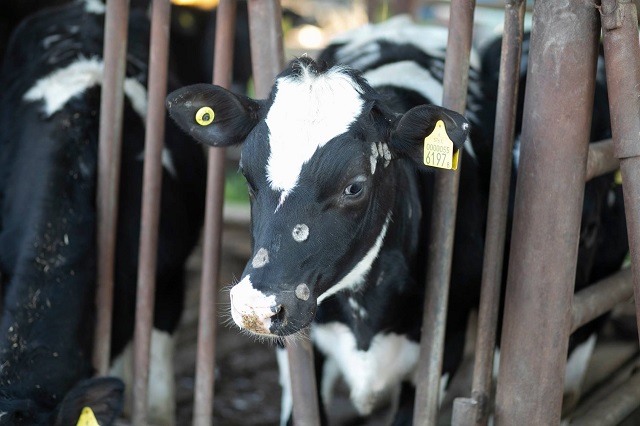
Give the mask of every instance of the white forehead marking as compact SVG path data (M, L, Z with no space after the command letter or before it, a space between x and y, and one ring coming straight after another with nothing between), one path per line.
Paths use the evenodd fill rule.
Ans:
M81 58L65 67L61 68L38 80L31 89L26 92L22 98L26 101L44 101L44 114L50 116L62 109L67 102L74 97L83 93L93 86L102 84L103 78L103 62L96 58ZM139 115L145 122L147 107L147 92L145 87L138 81L132 78L126 78L124 84L124 91L131 103L133 108Z
M267 166L267 177L272 189L282 192L280 205L297 183L302 166L312 157L316 150L338 135L345 133L361 113L363 101L360 95L361 88L339 67L335 67L325 73L317 74L304 68L299 76L291 76L280 78L276 83L277 90L275 98L265 120L270 132L270 155Z
M267 264L269 261L269 255L268 250L264 248L260 248L254 257L252 261L252 264L253 268L260 268Z
M430 72L413 61L408 60L393 63L376 68L363 74L372 87L388 86L392 86L415 91L423 96L435 104L440 104L443 99L443 90L442 83L434 77Z
M354 291L363 283L374 261L377 257L381 248L391 217L391 211L387 215L385 222L374 244L367 253L354 268L337 283L331 287L317 298L318 305L328 297L342 290L347 289Z
M308 238L309 234L309 229L307 225L303 224L299 224L294 227L294 228L292 232L292 235L295 241L299 242L303 242L304 241Z

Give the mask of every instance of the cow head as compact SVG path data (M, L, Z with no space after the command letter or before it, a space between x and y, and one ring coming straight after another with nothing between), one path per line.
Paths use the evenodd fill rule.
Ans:
M433 132L438 122L444 126L455 151L460 148L468 134L468 123L460 114L432 105L419 106L403 114L391 113L381 98L357 72L344 67L323 68L307 57L296 60L277 78L269 99L258 101L234 94L220 87L202 84L186 87L171 93L166 100L172 118L187 132L202 143L219 147L242 143L241 169L247 181L251 200L253 253L239 281L230 292L232 317L239 327L261 335L284 336L297 332L313 320L319 303L339 291L358 291L379 252L393 220L394 199L402 196L403 187L397 187L396 177L400 159L410 159L423 166L424 139Z

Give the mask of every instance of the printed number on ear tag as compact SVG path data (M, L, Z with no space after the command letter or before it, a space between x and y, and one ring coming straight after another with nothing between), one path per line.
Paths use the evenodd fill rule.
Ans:
M449 138L442 120L438 120L434 128L433 132L424 139L424 164L427 166L448 169L457 170L459 151L453 152L454 148L453 143Z
M84 407L82 411L76 426L100 426L94 413L90 407Z

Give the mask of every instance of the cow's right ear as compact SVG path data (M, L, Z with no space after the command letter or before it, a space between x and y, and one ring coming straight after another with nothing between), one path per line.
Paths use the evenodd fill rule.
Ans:
M199 142L210 146L225 147L243 142L259 120L259 102L244 96L233 93L221 87L208 84L196 84L179 89L169 94L166 101L167 108L172 119L187 133Z
M424 167L456 168L454 156L462 147L470 131L470 126L465 117L454 111L435 105L422 105L413 108L405 113L396 123L392 133L391 144L390 148L395 156L409 158Z

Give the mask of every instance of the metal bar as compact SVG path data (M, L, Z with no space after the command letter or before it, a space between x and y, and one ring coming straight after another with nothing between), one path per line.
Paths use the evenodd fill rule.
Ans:
M571 305L575 276L581 212L583 204L592 105L595 88L595 74L598 45L598 22L593 2L586 0L563 2L539 0L534 4L534 8L527 87L525 99L519 176L516 188L515 207L501 344L501 356L497 388L495 415L496 425L547 425L560 424L563 382L571 320ZM562 135L562 143L556 143L558 135Z
M438 171L435 176L433 217L431 231L431 240L429 244L428 265L420 350L417 375L418 379L413 420L415 425L431 425L436 424L438 413L439 388L443 356L443 349L452 258L459 181L460 165L458 171ZM469 65L475 0L452 0L443 84L444 88L443 106L459 112L464 112L466 104Z
M96 327L94 335L93 363L98 375L107 375L109 368L110 358L115 257L121 142L124 94L123 90L126 64L128 10L129 0L112 0L106 5L105 24L105 33L103 49L104 62L103 79L101 94L99 136L99 156L97 194L97 280L96 303Z
M134 335L134 351L132 423L136 425L147 425L147 401L151 334L152 332L155 300L157 249L160 212L160 202L162 182L162 152L164 145L165 123L165 103L168 72L168 53L171 0L153 0L152 6L148 88L148 107L146 121L140 240L137 282L136 309Z
M591 406L589 410L578 417L572 419L571 425L580 426L601 426L618 425L624 420L636 409L640 406L640 372L636 372L627 380L621 383L613 389L601 399L597 401Z
M458 425L485 425L488 419L492 385L493 361L495 347L500 303L509 193L511 174L513 141L514 137L521 62L526 0L507 1L505 8L505 29L503 37L498 90L498 94L489 199L481 292L478 316L477 341L475 354L471 397L476 404L456 404L453 410L472 410L472 413L465 415L465 422ZM473 418L472 424L467 422L468 418Z
M284 53L282 41L281 12L280 2L276 0L249 0L249 22L253 69L254 80L257 97L262 98L268 97L276 75L282 70L284 59ZM293 418L295 426L319 425L320 421L312 346L303 341L292 343L287 342L286 347L289 363L293 401ZM302 332L308 334L308 329Z
M211 148L208 151L207 193L204 232L203 267L200 293L195 385L194 390L194 405L193 426L210 426L213 413L215 358L217 292L219 281L221 242L223 222L222 217L224 198L225 148ZM214 84L229 88L232 82L233 45L237 4L236 0L221 0L217 8L213 79Z
M623 182L623 190L635 295L636 311L636 319L640 323L640 257L640 145L639 141L640 127L640 99L638 91L640 84L640 49L637 39L637 12L635 4L625 1L603 0L601 7L605 61L610 105L612 133L616 155L620 160L620 166Z
M617 304L633 297L632 275L630 268L624 268L618 272L580 291L574 295L572 310L571 332L573 332L583 325L597 318L612 309Z
M612 139L608 139L602 141L591 143L589 147L587 166L586 181L598 176L617 170L620 165L619 161L614 154L614 148Z

